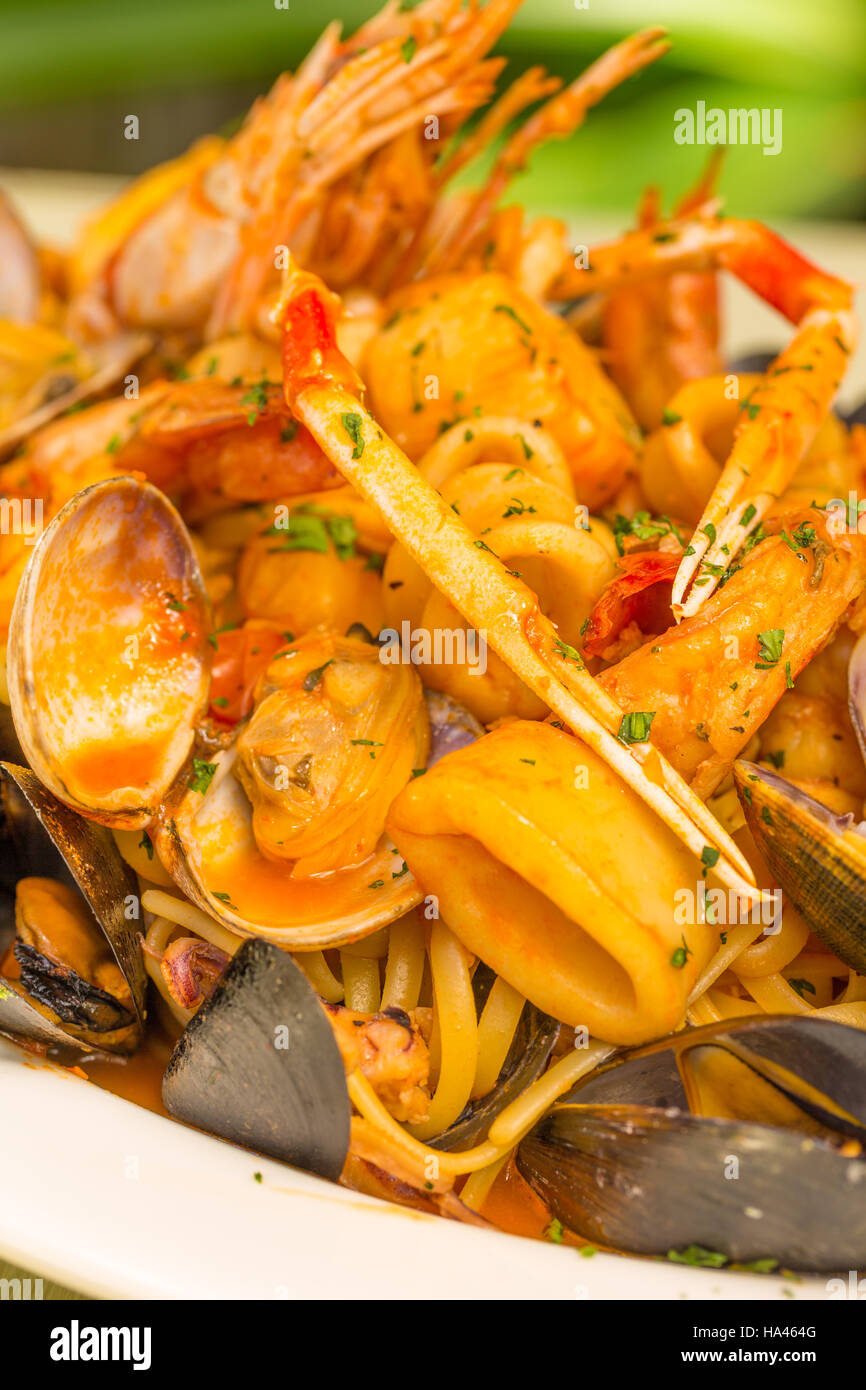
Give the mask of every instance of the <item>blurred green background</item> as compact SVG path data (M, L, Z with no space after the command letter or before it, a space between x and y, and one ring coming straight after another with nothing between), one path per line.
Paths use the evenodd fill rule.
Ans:
M731 148L723 179L728 211L762 217L815 216L863 220L866 212L866 0L583 0L526 0L502 44L512 74L536 61L569 78L616 38L652 23L668 25L674 48L666 58L607 99L572 142L543 149L514 191L528 205L556 211L577 206L632 209L643 185L652 179L673 196L695 178L708 150L673 143L673 112L703 99L709 106L782 108L783 152L767 157L758 146ZM376 8L370 0L289 0L289 9L278 9L271 0L0 0L0 165L133 173L182 150L195 136L236 119L283 68L292 68L329 19L339 16L349 30ZM141 119L138 142L123 139L123 118L132 113Z

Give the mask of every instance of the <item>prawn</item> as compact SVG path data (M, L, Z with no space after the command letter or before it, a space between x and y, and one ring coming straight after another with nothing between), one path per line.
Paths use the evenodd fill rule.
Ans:
M741 414L730 453L683 556L673 588L673 606L677 619L695 614L716 589L719 579L789 484L829 410L857 340L857 324L852 305L852 286L823 272L761 223L712 216L685 217L625 235L620 241L592 250L586 269L567 262L549 288L554 299L644 282L660 275L726 268L798 327L795 336L740 405ZM680 421L670 414L667 427L677 428Z

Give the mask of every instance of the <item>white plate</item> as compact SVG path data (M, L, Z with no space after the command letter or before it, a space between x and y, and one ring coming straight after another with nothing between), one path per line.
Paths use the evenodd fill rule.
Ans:
M365 1198L181 1127L101 1090L68 1072L36 1062L0 1039L0 1192L0 1255L94 1296L122 1298L505 1299L815 1299L827 1296L823 1278L794 1283L773 1277L730 1274L603 1255L582 1259L574 1250L457 1225ZM117 190L117 181L82 175L3 170L0 178L42 237L68 240L70 225ZM833 272L856 278L866 247L866 233L861 227L804 225L786 230L796 244ZM786 340L792 330L739 286L729 289L727 343L731 355ZM862 349L848 376L846 399L858 400L866 381L866 353ZM596 215L582 229L591 242L613 234L621 219Z
M181 1126L104 1091L72 1073L41 1062L0 1039L0 1192L0 1255L94 1297L144 1299L567 1299L818 1299L827 1296L822 1278L795 1283L780 1278L713 1271L604 1255L583 1258L573 1249L463 1226L358 1195Z

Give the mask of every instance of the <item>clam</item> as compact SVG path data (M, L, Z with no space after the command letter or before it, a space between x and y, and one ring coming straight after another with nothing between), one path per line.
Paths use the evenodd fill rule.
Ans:
M192 543L180 517L162 493L147 483L123 478L95 485L74 497L52 522L34 549L16 598L9 643L9 690L16 732L25 756L43 784L74 810L113 828L147 828L166 867L189 898L238 934L261 934L292 949L314 949L358 939L394 920L420 901L420 892L383 833L359 852L349 820L426 763L429 732L420 683L412 668L383 666L375 649L355 638L313 638L281 653L259 705L220 747L204 725L209 693L209 610ZM348 700L341 728L309 707L322 683L350 691L366 688L371 699ZM310 784L313 753L331 781L325 795ZM292 846L301 841L317 855L300 870ZM367 707L395 736L364 727Z
M13 418L0 430L0 458L8 453L32 434L66 411L102 394L121 379L124 375L151 347L153 339L140 333L121 333L88 347L85 357L71 344L67 353L55 354L44 363L44 369L17 402ZM0 217L0 244L2 244L2 217Z
M198 1010L177 1043L163 1081L163 1098L167 1111L176 1118L222 1138L336 1181L348 1154L351 1110L340 1051L328 1020L311 986L289 955L266 941L251 939L241 946L219 981L211 998Z
M131 1053L140 1040L145 1015L145 977L139 948L137 915L126 912L137 903L138 881L122 859L108 830L78 815L48 792L30 770L2 763L4 820L18 871L14 927L10 920L4 924L6 938L15 937L11 952L9 939L0 941L7 962L4 978L0 978L0 1031L39 1042L64 1056L70 1050Z
M19 323L34 323L38 317L43 286L38 248L7 195L0 190L0 318Z
M431 745L427 763L428 769L448 754L468 745L484 734L485 730L478 720L463 706L446 693L426 689L424 695L431 728Z
M143 827L153 818L192 750L194 727L207 708L209 611L200 573L183 522L163 494L149 484L123 478L84 488L57 514L34 548L17 593L10 629L8 683L15 727L26 758L41 782L67 805L104 824L132 829Z
M777 883L813 931L852 969L866 974L866 839L851 814L837 815L802 790L770 770L739 760L733 770L748 826Z
M718 1262L772 1260L787 1268L822 1270L862 1267L866 1260L866 1083L866 1036L860 1031L828 1020L798 1016L751 1016L689 1031L621 1056L579 1084L538 1123L518 1148L518 1169L564 1225L586 1239L632 1253L662 1256L697 1246L713 1253Z

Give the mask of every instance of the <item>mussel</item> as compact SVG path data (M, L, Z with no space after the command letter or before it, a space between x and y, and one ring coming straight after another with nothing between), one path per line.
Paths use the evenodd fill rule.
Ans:
M208 1132L335 1181L342 1171L349 1151L349 1103L343 1060L325 1010L293 958L270 943L255 939L245 942L227 966L209 1000L200 1007L176 1045L163 1081L163 1100L171 1115ZM558 1033L558 1023L527 1006L497 1085L488 1095L473 1103L433 1145L447 1150L469 1148L487 1129L497 1114L543 1071ZM492 981L492 973L480 967L477 991L479 1007Z
M342 1060L332 1029L307 979L288 954L263 940L252 939L242 944L210 997L191 1020L175 1048L163 1081L163 1100L170 1114L205 1131L334 1180L338 1179L348 1153L350 1106Z
M851 814L837 815L800 788L765 767L738 760L733 772L748 826L777 883L810 927L846 965L866 975L866 838Z
M518 1148L518 1169L563 1224L586 1239L630 1253L662 1256L700 1247L732 1262L774 1261L786 1268L819 1271L862 1267L866 1261L866 1034L823 1018L760 1015L691 1030L620 1056L579 1084L535 1126Z
M29 770L2 763L4 823L17 877L14 924L7 920L0 944L7 964L0 972L0 1032L41 1043L60 1056L70 1052L129 1053L139 1044L145 1016L145 978L137 936L137 882L106 829L84 819L54 797Z

